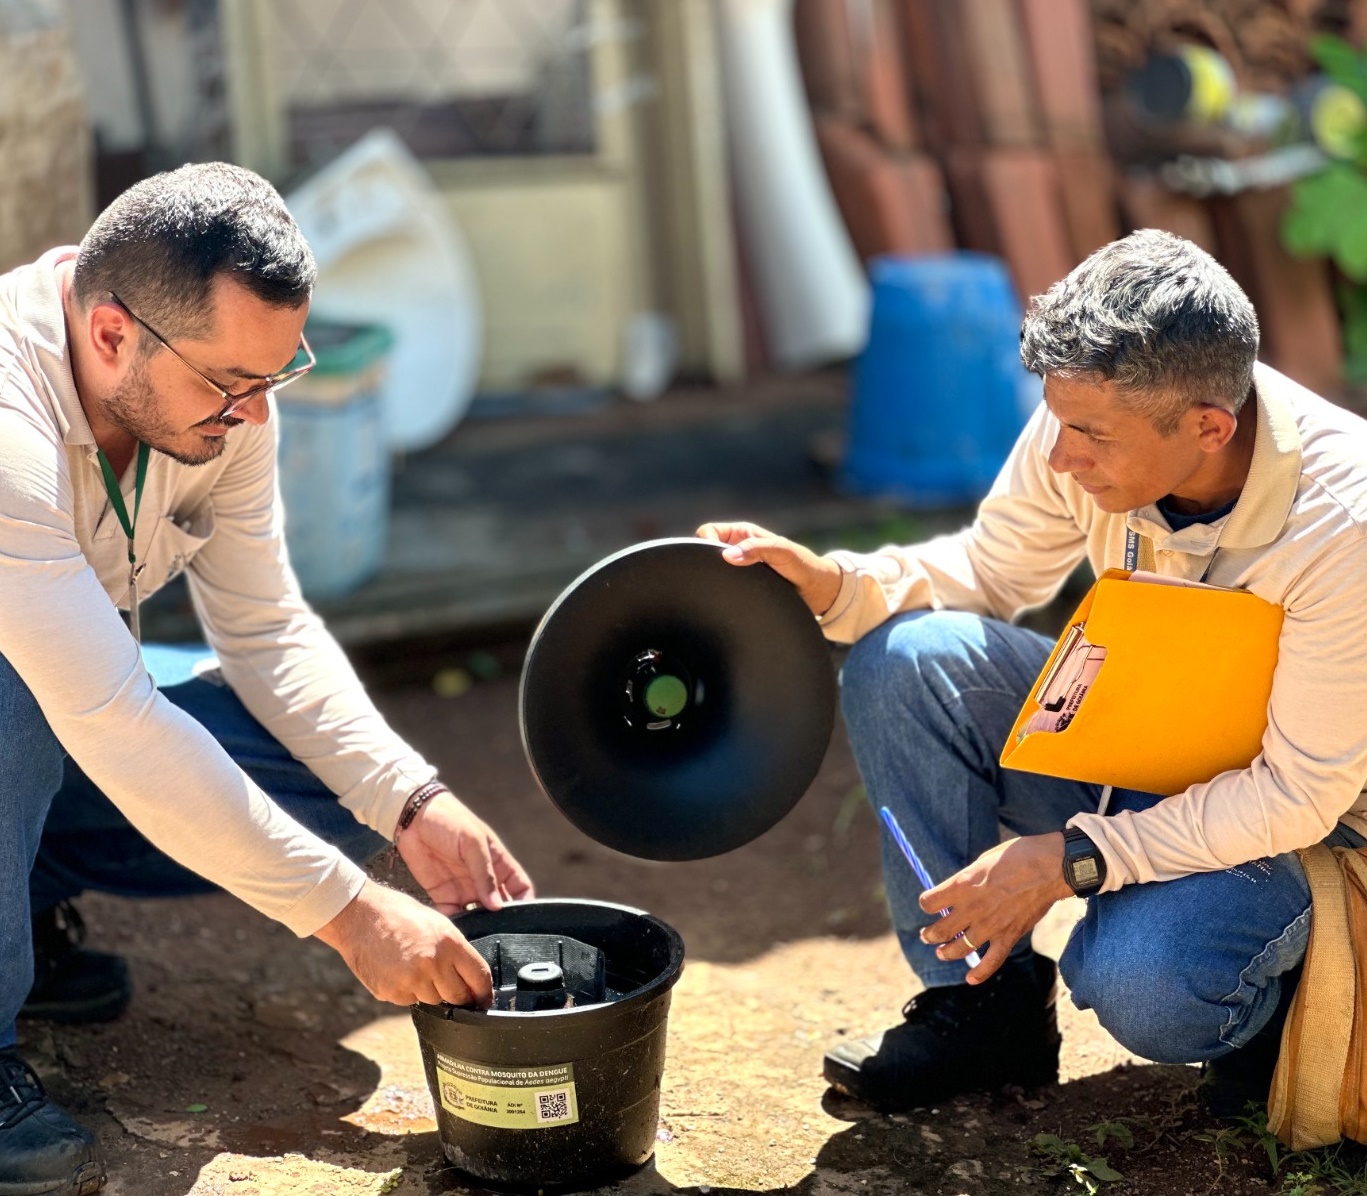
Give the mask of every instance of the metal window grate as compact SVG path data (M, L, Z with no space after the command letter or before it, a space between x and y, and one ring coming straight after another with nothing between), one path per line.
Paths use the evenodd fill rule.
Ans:
M231 143L225 60L219 21L219 0L189 0L186 10L186 29L194 90L189 127L184 135L186 143L181 149L187 159L211 160L229 157Z
M275 0L272 56L289 118L290 156L297 167L324 162L378 123L393 127L421 157L591 153L594 147L586 0Z

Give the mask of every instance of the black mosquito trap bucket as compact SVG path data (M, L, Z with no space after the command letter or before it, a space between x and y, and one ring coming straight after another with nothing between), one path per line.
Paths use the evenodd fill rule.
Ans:
M634 857L665 861L706 858L743 846L778 822L806 791L824 756L834 719L835 685L828 649L811 613L791 586L766 565L738 568L721 559L722 546L694 538L643 543L610 556L578 578L552 605L533 636L523 670L519 709L523 742L533 773L559 811L595 841ZM650 1159L657 1132L668 1008L684 959L683 939L662 920L632 908L590 901L538 900L456 915L454 923L490 965L497 997L491 1010L419 1005L413 1011L445 1155L456 1168L492 1186L555 1190L592 1187L622 1177Z
M419 1004L412 1011L445 1157L457 1168L489 1185L518 1189L564 1190L597 1186L628 1174L647 1162L655 1146L671 990L682 972L684 949L680 935L659 919L628 907L592 901L551 899L514 903L499 911L476 910L457 915L452 921L491 967L496 999L489 1010Z

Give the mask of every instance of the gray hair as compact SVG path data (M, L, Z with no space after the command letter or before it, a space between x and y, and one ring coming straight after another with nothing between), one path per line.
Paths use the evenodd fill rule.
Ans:
M1045 293L1032 298L1021 329L1021 357L1027 369L1042 376L1089 376L1114 383L1121 401L1131 410L1150 418L1159 434L1171 435L1185 411L1196 404L1213 404L1238 412L1251 390L1259 339L1258 320L1251 301L1221 264L1193 243L1167 232L1145 228L1100 248Z
M201 338L212 334L214 315L209 303L211 288L219 276L230 275L256 297L273 306L296 309L309 299L316 274L315 258L275 188L262 177L242 167L218 162L188 165L139 182L117 197L96 219L80 245L73 277L75 298L84 307L107 300L113 291L164 337Z

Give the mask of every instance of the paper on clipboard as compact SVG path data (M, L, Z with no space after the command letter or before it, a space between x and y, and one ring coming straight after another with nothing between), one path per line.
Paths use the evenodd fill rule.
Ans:
M1107 654L1105 647L1091 644L1085 637L1085 624L1078 623L1071 626L1065 634L1064 643L1053 664L1039 681L1033 699L1040 708L1019 731L1017 739L1038 731L1056 733L1066 728L1073 719L1100 671Z
M1197 589L1214 590L1225 590L1228 588L1218 586L1199 580L1192 580L1162 575L1154 572L1144 571L1134 571L1129 576L1129 581Z

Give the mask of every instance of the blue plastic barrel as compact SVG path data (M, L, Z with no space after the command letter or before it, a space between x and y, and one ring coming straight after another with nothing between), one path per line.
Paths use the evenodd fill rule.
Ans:
M1019 357L1021 309L1004 263L994 257L969 251L944 255L876 258L870 266L873 295L870 337L855 366L846 457L840 475L840 486L854 494L891 498L914 508L973 503L988 491L1040 393L1038 380L1024 370Z

